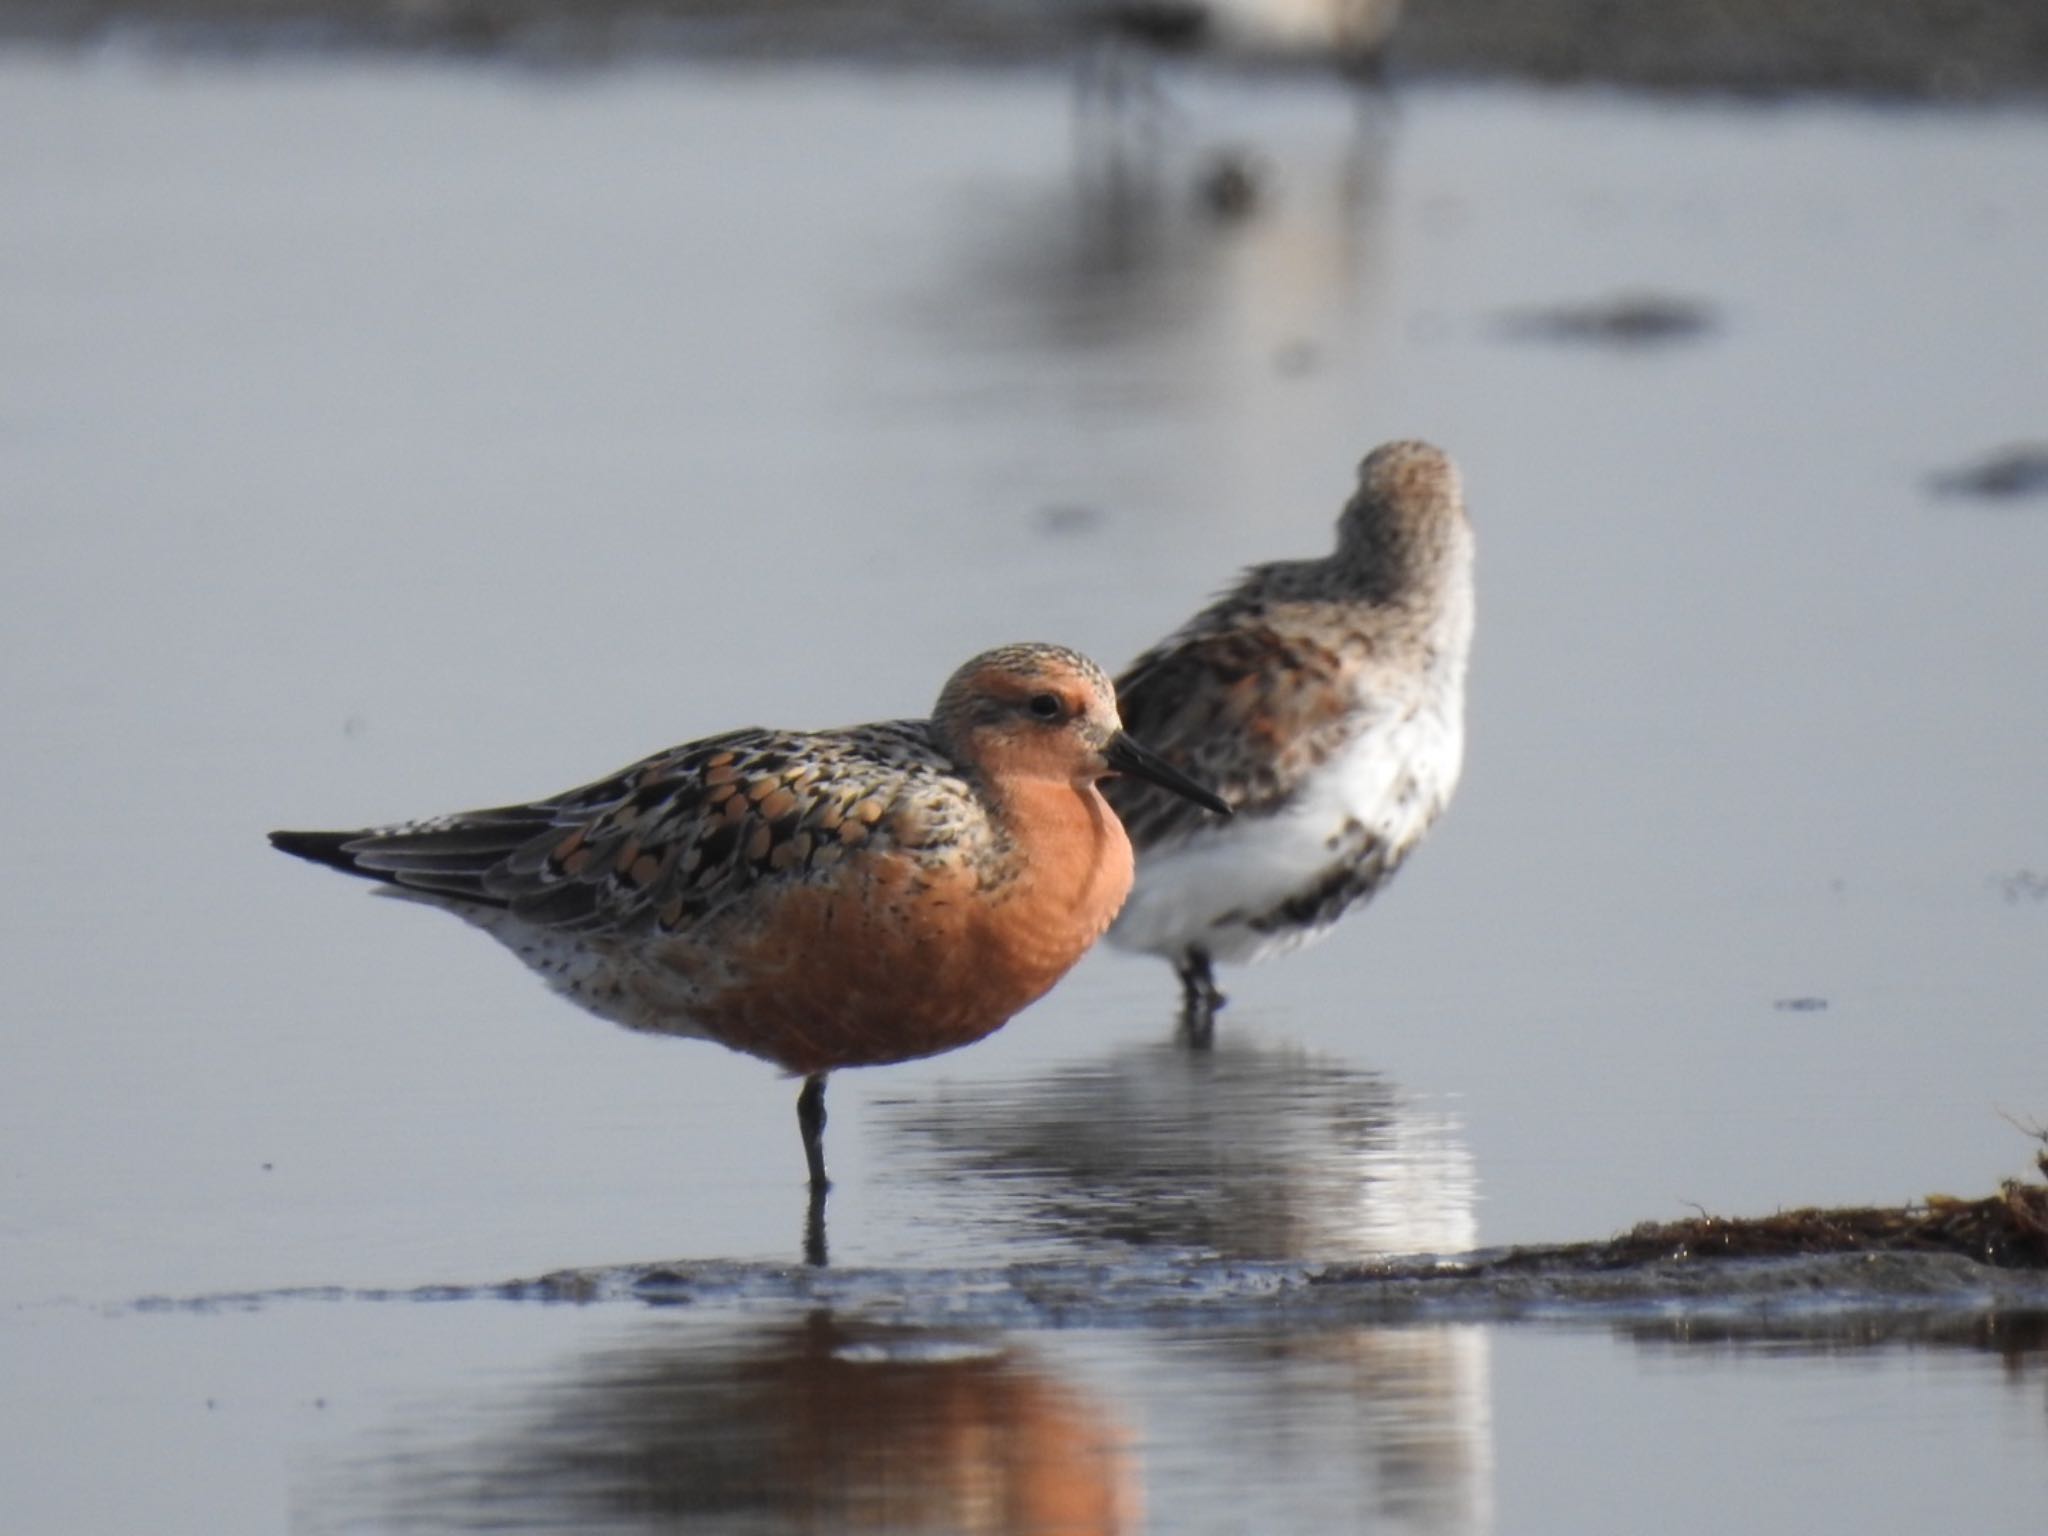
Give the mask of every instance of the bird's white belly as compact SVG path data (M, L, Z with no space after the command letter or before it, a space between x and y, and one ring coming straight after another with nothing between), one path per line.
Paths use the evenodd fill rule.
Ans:
M1463 751L1462 711L1425 708L1406 721L1366 731L1276 811L1246 813L1140 855L1132 893L1108 937L1118 947L1173 958L1196 946L1216 960L1244 961L1298 947L1325 933L1328 925L1273 924L1272 915L1285 904L1312 891L1345 861L1345 850L1367 840L1398 858L1422 836L1449 800L1460 773Z

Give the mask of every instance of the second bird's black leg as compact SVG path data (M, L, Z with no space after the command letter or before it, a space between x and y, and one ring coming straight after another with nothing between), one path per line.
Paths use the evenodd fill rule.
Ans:
M1214 1014L1224 1006L1225 998L1215 983L1209 954L1198 948L1189 948L1175 964L1183 989L1183 1009L1181 1019L1181 1038L1191 1046L1204 1049L1213 1043Z

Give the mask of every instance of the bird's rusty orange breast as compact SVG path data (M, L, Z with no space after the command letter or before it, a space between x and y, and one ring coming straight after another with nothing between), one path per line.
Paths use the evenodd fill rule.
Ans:
M1132 851L1120 823L1096 789L1030 778L1004 785L1000 822L1009 846L995 880L954 849L937 859L900 849L845 862L832 883L791 886L727 936L715 969L732 981L709 989L690 1013L720 1043L805 1075L851 1066L884 1064L933 1054L980 1040L1048 990L1108 927L1128 894L1133 878ZM677 968L699 970L702 960L678 953Z

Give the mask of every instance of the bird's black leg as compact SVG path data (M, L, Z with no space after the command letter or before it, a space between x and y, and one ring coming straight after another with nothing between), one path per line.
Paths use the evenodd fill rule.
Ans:
M1213 1043L1214 1015L1225 1004L1225 998L1214 982L1210 958L1205 950L1190 947L1176 963L1176 970L1183 987L1183 1009L1181 1019L1181 1037L1190 1047L1207 1048Z
M827 1120L825 1104L825 1075L821 1073L808 1076L798 1098L798 1119L809 1172L809 1191L804 1242L804 1255L807 1265L823 1268L827 1263L825 1204L830 1182L826 1175L823 1152L823 1134Z
M808 1166L810 1183L813 1190L821 1193L831 1187L825 1168L823 1149L823 1135L827 1120L825 1101L826 1075L820 1072L807 1077L798 1099L797 1110L801 1135Z
M803 1244L804 1261L808 1266L821 1269L828 1266L828 1258L825 1217L826 1203L826 1190L813 1184L810 1189L807 1206Z

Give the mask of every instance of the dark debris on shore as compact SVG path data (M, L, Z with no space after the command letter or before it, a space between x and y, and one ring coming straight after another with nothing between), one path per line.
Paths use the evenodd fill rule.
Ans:
M1801 1208L1752 1219L1703 1215L1675 1222L1641 1224L1616 1239L1561 1250L1589 1268L1625 1267L1669 1260L1760 1258L1879 1252L1950 1253L1996 1268L2048 1269L2048 1185L2005 1181L1996 1195L1972 1201L1937 1195L1921 1203L1895 1207Z
M2048 1271L2048 1184L2007 1179L1993 1196L1971 1200L1935 1195L1917 1203L1889 1207L1800 1208L1749 1218L1706 1215L1670 1222L1645 1222L1608 1241L1510 1247L1437 1267L1436 1275L1464 1280L1530 1275L1597 1274L1729 1261L1910 1254L1954 1256L1997 1270ZM1321 1284L1371 1279L1385 1272L1384 1264L1334 1266L1318 1277ZM2038 1158L2043 1175L2048 1175L2048 1151Z

